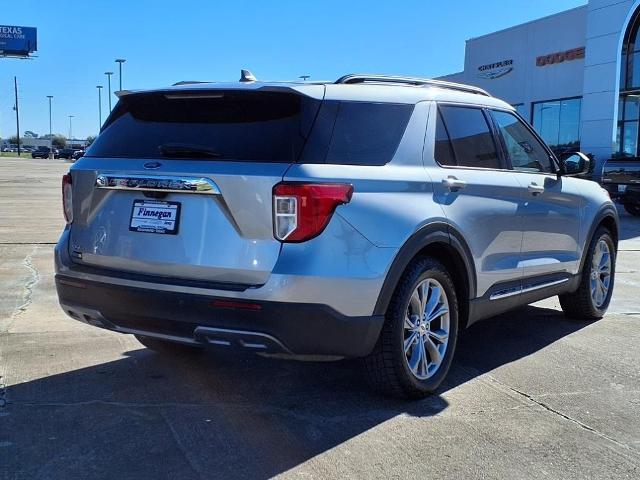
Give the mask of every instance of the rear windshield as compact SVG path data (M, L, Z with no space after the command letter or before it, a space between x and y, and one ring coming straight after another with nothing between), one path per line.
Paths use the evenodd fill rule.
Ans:
M88 150L85 156L102 157L149 158L198 158L219 160L291 163L297 161L315 118L320 102L300 95L276 92L253 92L211 91L207 92L174 92L138 94L123 97L105 124L100 134Z

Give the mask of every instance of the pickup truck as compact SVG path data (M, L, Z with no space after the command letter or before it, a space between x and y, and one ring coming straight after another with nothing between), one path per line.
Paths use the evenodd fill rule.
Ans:
M640 216L640 158L619 160L613 159L605 163L602 174L602 185L609 191L611 198L620 202L628 213L634 216Z

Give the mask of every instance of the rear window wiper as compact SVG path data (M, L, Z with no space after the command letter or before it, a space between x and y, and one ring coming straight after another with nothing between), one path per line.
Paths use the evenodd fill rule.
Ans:
M166 157L183 158L220 158L222 154L207 146L194 144L171 143L167 143L159 146L158 148L161 154Z

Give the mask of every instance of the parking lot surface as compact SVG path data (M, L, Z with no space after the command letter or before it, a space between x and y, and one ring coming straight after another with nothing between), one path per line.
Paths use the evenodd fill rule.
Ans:
M63 225L60 196L60 177L71 165L63 160L0 159L0 385L0 479L137 478L339 478L452 478L515 479L526 478L597 479L640 479L640 220L621 213L622 227L616 289L609 315L595 323L565 320L555 298L476 324L461 337L453 369L439 394L421 401L401 402L374 395L367 389L356 361L300 363L218 351L185 358L161 356L145 349L132 337L88 327L66 317L58 306L54 288L52 250Z

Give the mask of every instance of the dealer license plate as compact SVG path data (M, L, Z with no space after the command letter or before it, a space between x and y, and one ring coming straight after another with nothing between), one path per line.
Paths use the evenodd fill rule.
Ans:
M149 200L134 200L133 205L129 231L163 234L177 234L178 230L180 214L180 202L172 202Z

